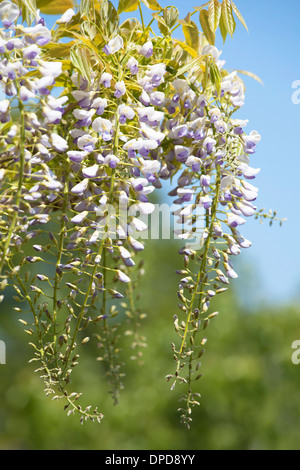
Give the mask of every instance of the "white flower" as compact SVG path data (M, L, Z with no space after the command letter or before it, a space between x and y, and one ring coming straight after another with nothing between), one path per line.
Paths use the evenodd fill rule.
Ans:
M87 178L86 178L72 188L71 191L74 194L81 195L85 192L87 188L89 183L89 179Z
M54 78L58 77L62 72L62 63L60 62L46 62L42 61L40 62L41 66L40 69L39 69L42 75L45 76L49 77L50 76Z
M3 114L7 112L9 108L10 102L8 99L5 99L0 101L0 113L4 113Z
M71 219L71 222L78 224L82 222L88 215L88 211L83 211L82 213L78 214Z
M174 86L175 90L181 94L184 94L189 92L190 88L186 80L181 79L177 79L173 81L172 84Z
M109 88L110 87L112 78L113 78L112 75L106 72L104 72L101 76L100 82L105 88Z
M70 9L66 10L59 20L57 20L57 23L60 24L68 23L72 18L75 14L75 12L72 8L68 8Z
M108 154L104 159L104 164L108 164L111 168L116 168L116 167L120 160L118 157L112 154Z
M51 139L53 147L59 152L65 152L67 149L68 151L68 145L66 140L57 134L53 133L51 135Z
M126 259L131 258L131 254L130 253L125 247L121 246L118 247L118 248L120 256L124 259Z
M130 224L130 226L131 230L139 232L146 230L148 227L143 221L137 218L133 218Z
M97 141L98 140L88 134L84 133L84 134L79 137L78 136L77 145L80 150L83 150L89 152L93 151L95 145Z
M164 133L159 131L157 131L146 125L145 123L141 123L141 127L142 135L143 135L150 140L154 140L158 142L160 144L164 139L166 137Z
M157 91L150 94L150 101L153 106L162 106L164 103L165 99L165 95L163 92L159 92Z
M59 98L55 98L51 95L49 95L47 99L47 104L50 108L55 110L58 109L62 108L63 105L68 101L68 97L66 96L61 97Z
M82 169L82 173L85 178L95 178L97 175L99 169L99 165L98 164L94 164L94 165Z
M110 134L112 130L112 124L109 120L99 117L93 121L92 128L97 132L102 135L102 138L105 135L110 135Z
M132 215L138 213L136 212L140 212L143 215L148 215L154 212L155 208L155 205L151 203L146 203L138 202L140 203L133 204L129 209L129 215Z
M155 160L145 160L142 158L140 158L141 167L140 169L143 175L144 174L145 175L157 173L160 169L161 165L159 161Z
M121 36L117 35L117 36L110 40L108 44L110 51L112 54L120 50L123 46L123 39Z
M94 109L88 110L80 109L78 108L72 111L74 112L72 113L75 118L79 120L83 120L89 118L90 118L95 114L95 110Z
M121 116L119 117L123 116L127 119L133 119L135 115L135 113L132 108L124 104L120 104L118 108L118 114Z
M127 65L127 66L132 74L134 74L138 73L139 69L138 65L138 61L133 57L132 57L128 60Z
M0 3L0 19L2 20L3 24L5 27L9 27L19 16L20 12L18 5L15 4L10 1L4 1Z
M153 45L152 41L147 41L139 50L138 52L142 55L147 58L151 57L153 53Z
M116 98L120 98L122 96L126 93L126 89L124 81L117 81L115 85L115 91L114 95Z
M57 123L62 118L62 114L60 111L54 110L48 107L43 107L43 113L49 123Z
M29 40L31 44L34 41L38 46L42 46L48 43L51 39L51 31L46 27L41 24L38 24L32 27L26 27L18 26L24 33L26 37L28 37Z
M219 50L215 47L210 45L207 45L203 47L202 51L202 55L212 55L216 61L218 61L221 54L221 51L217 51Z

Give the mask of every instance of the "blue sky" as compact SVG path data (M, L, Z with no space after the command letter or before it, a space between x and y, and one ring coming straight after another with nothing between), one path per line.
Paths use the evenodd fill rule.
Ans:
M255 181L260 190L257 206L261 208L277 210L278 216L288 219L281 228L276 224L270 228L266 221L262 226L256 220L249 220L242 233L253 242L253 247L242 255L240 262L240 279L234 282L247 301L263 301L269 304L290 301L300 298L300 260L298 244L300 228L299 208L300 190L299 180L300 170L300 151L299 147L300 121L300 105L292 104L292 83L300 78L300 63L297 52L300 48L300 3L293 0L271 0L235 0L236 4L242 13L249 27L249 33L238 23L234 38L228 37L224 46L222 39L218 38L216 46L223 51L222 57L226 62L225 68L247 70L256 73L264 82L264 86L245 76L246 92L246 104L239 113L239 117L249 120L247 131L254 129L261 133L262 140L252 160L252 166L261 168L261 172ZM162 7L172 4L179 9L181 18L204 2L187 0L183 1L173 0L172 2L160 1ZM138 15L138 12L133 12L130 16Z

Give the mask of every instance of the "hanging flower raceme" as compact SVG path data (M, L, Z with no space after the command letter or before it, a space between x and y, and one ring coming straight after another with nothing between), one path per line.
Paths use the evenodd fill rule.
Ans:
M33 316L32 324L25 324L46 384L46 393L64 401L69 414L79 412L82 419L102 419L102 413L78 406L79 394L71 391L71 373L77 364L81 346L87 347L90 338L96 338L101 361L105 363L115 403L123 386L123 374L117 341L125 326L126 337L132 336L133 357L140 361L145 341L139 327L144 316L136 305L135 287L144 270L141 259L150 217L156 208L150 197L167 180L171 182L174 201L174 232L185 244L179 252L183 259L178 291L179 307L184 318L174 317L175 330L179 333L179 345L172 345L176 368L166 379L172 381L172 389L178 381L188 386L181 415L182 421L189 426L191 409L199 401L190 384L199 378L198 363L205 341L201 334L216 313L212 311L213 298L226 290L230 281L238 276L233 259L252 244L239 232L250 217L260 217L255 206L258 192L252 181L260 171L251 165L260 137L257 131L246 132L247 120L233 119L233 113L244 105L245 97L244 85L236 72L227 73L217 48L211 45L199 46L197 61L178 40L168 37L177 22L176 9L161 8L161 37L150 36L151 29L136 21L119 25L118 14L110 2L105 0L91 9L91 23L84 5L78 14L72 9L66 10L51 32L37 11L34 19L25 2L21 2L23 18L32 18L32 25L23 24L18 6L9 1L0 2L0 82L3 96L0 102L1 149L0 158L0 276L1 290L9 283L16 289L20 302L26 302ZM121 314L119 324L115 319L120 310L125 312L126 323ZM60 40L66 37L72 38L70 44ZM122 12L126 2L121 2L118 12Z

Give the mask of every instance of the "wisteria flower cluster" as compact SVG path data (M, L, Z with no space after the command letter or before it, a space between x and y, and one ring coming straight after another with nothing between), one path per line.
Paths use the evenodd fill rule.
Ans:
M231 33L233 13L245 24L235 5L229 0L208 2L208 9L199 7L203 35L189 15L182 21L175 7L162 8L155 0L145 2L154 13L150 24L145 27L140 1L120 1L118 12L109 1L81 2L79 10L67 9L50 32L40 11L28 7L26 2L15 3L5 0L0 5L0 76L2 95L0 102L1 139L0 166L0 273L1 291L10 285L16 292L17 312L31 312L20 319L29 335L38 369L45 382L47 395L64 400L68 414L80 412L81 418L101 421L102 413L79 404L81 394L72 390L71 374L79 361L81 347L96 337L99 353L98 359L104 362L113 398L117 403L124 375L117 340L123 331L132 338L133 357L140 362L146 341L139 328L144 316L136 305L138 296L135 291L139 277L144 273L140 255L146 244L139 236L147 230L147 216L156 209L149 196L168 180L174 184L170 195L174 197L176 234L185 243L179 254L183 257L178 292L180 314L173 316L180 343L172 345L176 368L167 377L173 388L177 382L187 384L188 392L182 397L181 420L189 427L192 407L198 403L198 393L192 389L192 383L199 378L200 359L206 339L203 332L216 313L212 311L213 298L226 290L230 280L236 278L233 259L252 244L240 232L248 217L261 215L254 203L259 193L252 181L259 171L250 164L261 136L256 131L246 132L247 120L233 119L233 114L243 106L245 99L244 85L237 72L227 73L214 42L214 35L221 20L223 37ZM120 23L120 14L140 9L141 22L134 18ZM171 35L181 25L187 42L176 40ZM155 19L162 35L156 35L151 27Z

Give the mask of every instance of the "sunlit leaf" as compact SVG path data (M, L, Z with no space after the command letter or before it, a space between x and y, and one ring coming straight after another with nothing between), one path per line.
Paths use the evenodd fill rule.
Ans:
M120 0L119 2L118 9L118 13L129 12L134 11L138 9L139 1L137 0Z
M197 53L198 52L199 44L199 31L197 26L196 23L190 20L190 13L185 19L185 24L182 24L182 27L184 35L187 45L194 49Z
M207 7L209 6L210 2L210 1L198 7L194 7L195 10L197 11L201 11Z
M117 33L119 25L119 16L114 6L110 1L106 0L102 0L100 4L96 7L96 21L97 25L107 36L111 37L112 35Z
M92 17L94 18L95 10L95 4L93 0L81 0L80 3L80 11L81 15L85 16L89 18Z
M194 59L178 69L176 75L177 76L183 75L190 70L197 64L201 65L202 62L203 64L203 59L207 56L201 55L199 56L198 56Z
M49 43L43 48L47 51L47 56L54 59L56 58L65 57L69 56L70 52L70 49L76 44L75 40L67 43Z
M162 8L156 0L142 0L142 1L147 7L148 8L155 11L161 11L162 9Z
M240 12L236 6L233 2L232 0L231 0L231 4L232 8L233 9L235 14L239 20L243 25L246 29L248 32L248 28L244 19Z
M18 3L22 10L22 18L26 23L31 24L34 20L36 16L36 1L34 0L22 0L19 2L15 1L14 3Z
M85 78L90 82L92 68L91 64L90 55L88 50L85 46L73 46L70 51L70 55L71 61L75 68L77 68L81 75Z
M191 47L187 44L179 40L175 39L174 38L174 42L177 44L185 51L193 57L195 58L198 57L198 53Z
M166 24L169 28L171 28L175 25L177 21L179 16L179 12L177 8L173 6L171 6L167 8L164 8L163 12L163 16Z
M75 32L73 32L73 36L80 40L80 42L87 46L88 48L92 50L97 54L98 54L98 50L93 41L92 41L87 37L81 34L79 34Z
M41 13L46 14L54 15L63 14L64 12L70 8L74 8L74 5L72 0L37 0L37 8L40 9Z
M209 44L214 45L215 43L215 35L213 31L211 30L209 22L209 14L207 10L202 10L200 13L200 23L204 34Z
M218 0L211 0L208 11L209 15L208 20L209 18L209 25L212 32L215 33L219 24L220 19L221 15L222 7Z
M222 16L225 27L227 31L230 35L232 37L234 30L234 22L230 0L223 0L222 7Z
M219 24L220 31L224 42L225 43L227 36L228 33L227 32L226 26L225 26L223 14L221 14L221 16Z
M170 30L168 26L167 26L163 17L159 16L159 14L157 13L153 13L152 16L157 20L158 24L158 26L160 30L164 36L168 36L170 34Z

